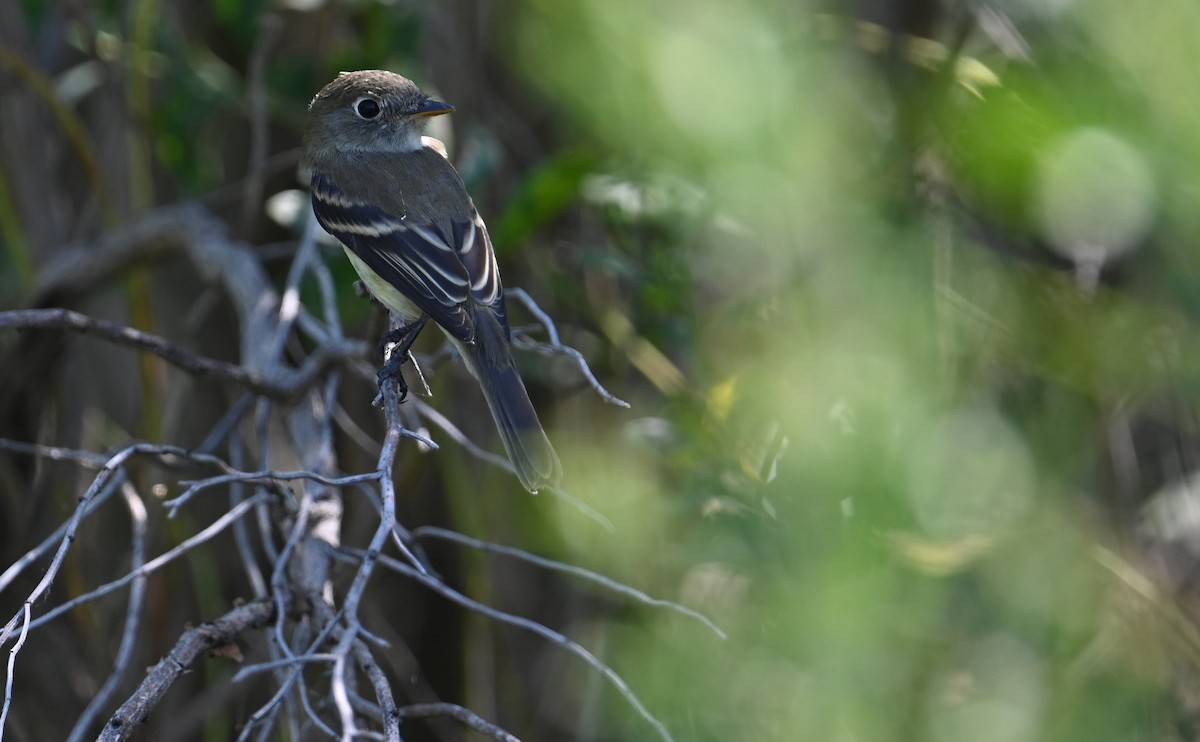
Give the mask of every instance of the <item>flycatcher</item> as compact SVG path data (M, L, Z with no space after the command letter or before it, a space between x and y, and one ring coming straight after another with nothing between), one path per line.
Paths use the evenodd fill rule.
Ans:
M432 319L457 347L470 372L478 380L509 457L522 484L532 492L559 481L562 466L542 428L510 353L510 334L502 285L488 232L456 170L442 154L421 140L427 118L452 112L452 106L429 98L409 79L383 70L343 73L320 91L310 104L304 144L304 165L311 170L311 201L319 223L341 241L349 259L373 296L406 324Z

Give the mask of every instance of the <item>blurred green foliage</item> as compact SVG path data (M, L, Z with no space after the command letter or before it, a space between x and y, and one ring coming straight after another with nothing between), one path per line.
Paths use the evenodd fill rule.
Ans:
M575 132L605 147L607 172L641 195L665 178L684 178L700 196L690 211L674 198L665 233L639 201L607 233L642 243L638 269L619 275L645 299L629 303L634 325L684 365L687 389L663 407L656 434L637 439L659 454L651 487L641 469L588 479L579 493L617 521L631 576L660 563L665 577L685 568L682 590L725 621L732 638L717 647L680 626L660 623L622 635L622 655L650 679L653 708L669 708L683 737L701 739L1116 739L1187 738L1177 677L1197 670L1177 649L1195 634L1169 627L1178 610L1163 593L1140 594L1128 583L1146 552L1136 510L1170 474L1150 473L1153 444L1140 437L1140 416L1191 430L1171 390L1189 370L1191 322L1169 303L1174 276L1160 257L1188 247L1163 244L1157 225L1172 220L1174 182L1194 180L1195 162L1171 156L1192 149L1195 135L1169 120L1197 103L1192 91L1143 78L1135 62L1176 70L1147 52L1188 57L1183 6L1155 11L1155 42L1140 33L1144 12L1115 4L978 8L1030 45L1026 58L1007 56L977 26L968 37L939 39L942 53L968 56L988 86L971 85L908 51L904 28L868 27L848 18L831 25L814 4L528 1L511 47L532 83L566 106ZM1152 174L1153 221L1102 253L1109 281L1089 289L1072 234L1048 233L1045 170L1057 144L1085 129L1104 133ZM1138 212L1142 191L1107 149L1088 178L1065 196L1089 223ZM1133 451L1134 485L1116 447L1123 434ZM1181 441L1174 466L1186 471L1192 447ZM661 332L682 317L695 325L684 334ZM1096 237L1101 243L1124 226L1114 222ZM587 539L579 559L605 547ZM613 452L595 450L601 472ZM1160 21L1178 9L1179 25Z

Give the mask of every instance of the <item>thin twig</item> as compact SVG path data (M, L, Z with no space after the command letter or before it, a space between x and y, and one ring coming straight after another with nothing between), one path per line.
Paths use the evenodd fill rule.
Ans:
M255 413L255 435L259 459L258 463L260 470L268 470L269 465L268 458L270 448L269 427L271 403L268 399L259 398ZM265 503L256 509L255 514L258 527L260 542L272 564L277 563L279 556L279 552L275 545L274 534L275 524ZM262 489L261 485L256 490Z
M546 330L549 337L549 343L537 342L520 333L514 333L513 340L514 347L537 352L543 355L565 355L573 359L588 383L601 397L606 402L626 409L630 408L629 403L613 395L598 381L586 360L578 350L561 342L556 325L553 320L533 299L524 289L518 288L505 289L505 297L514 298L525 306L528 310Z
M232 682L242 682L251 676L259 673L273 671L277 669L290 667L313 663L331 663L337 659L335 655L328 653L315 653L311 654L301 655L292 654L288 658L243 666L232 678Z
M46 593L60 569L84 516L94 509L94 501L104 499L101 495L112 490L113 478L124 477L123 466L131 457L143 455L157 456L164 464L169 464L171 459L177 458L215 466L230 473L230 466L222 458L196 451L191 451L178 446L143 443L136 443L125 447L106 460L86 492L80 498L77 506L70 519L40 546L29 552L0 576L0 586L5 586L30 563L47 550L54 537L58 537L58 548L46 572L27 600L34 603ZM19 615L14 617L0 629L0 646L6 643L19 619Z
M0 439L0 448L50 458L54 460L70 460L85 468L103 470L112 458L89 452ZM135 454L188 458L199 463L214 465L227 471L234 471L225 461L206 452L205 446L214 440L210 433L201 449L190 451L181 447L139 443L131 446ZM65 533L72 528L73 521L77 526L78 522L74 516L40 543L7 568L0 576L0 593L22 572L45 553L56 542L61 544ZM118 471L96 496L85 495L79 503L83 510L80 520L100 506L123 480L124 471ZM9 635L5 632L0 632L0 646ZM217 426L222 428L224 421Z
M480 446L464 433L438 410L420 399L410 398L407 403L413 407L421 417L430 422L450 436L453 441L466 450L469 455L493 466L508 472L515 477L515 469L509 460L505 457L488 451Z
M141 451L144 444L134 444L123 449L109 459L100 470L79 502L67 524L64 534L45 574L26 599L24 608L0 629L0 646L4 645L23 615L28 615L28 607L41 599L49 589L57 575L75 538L80 523L86 511L89 501L96 497L106 487L110 480L123 466L126 461ZM15 653L11 660L15 661Z
M306 480L332 486L346 486L379 479L380 473L376 472L338 477L330 477L306 470L284 471L273 471L268 470L255 472L234 472L200 480L183 480L179 483L188 487L177 497L163 503L170 510L169 515L173 516L178 508L184 505L195 495L203 490L234 482L245 482L268 483L285 481Z
M0 742L2 742L8 714L13 699L16 658L25 643L30 626L32 605L30 601L26 601L23 605L19 616L24 619L21 622L21 630L17 640L10 650L9 660L7 664L5 688L3 706L0 710Z
M46 458L57 461L70 461L86 469L95 470L102 468L108 457L93 452L11 440L0 438L0 449Z
M369 671L374 662L365 648L356 646L355 640L361 629L358 607L373 570L376 558L392 533L395 525L395 492L392 471L403 427L400 423L398 382L394 377L388 377L381 384L387 431L376 469L380 473L381 519L344 599L345 628L335 652L339 656L334 666L332 691L342 722L343 740L349 741L356 726L347 688L345 659L352 651L361 667L365 664L376 690L376 696L382 708L385 731L388 741L400 742L399 719L395 711L395 703L385 678ZM416 566L415 573L426 575L425 566L401 543L404 554Z
M278 365L270 375L235 364L194 354L179 347L156 335L106 320L92 317L61 308L0 311L0 329L52 329L67 330L98 337L150 353L195 376L209 376L240 385L255 393L279 399L291 399L306 389L334 363L361 355L361 344L350 342L321 346L297 369L285 369Z
M447 418L436 409L420 400L410 398L408 403L423 417L448 435L472 456L515 475L515 471L510 461L506 458L485 450L473 441ZM557 499L567 504L612 533L616 532L615 525L606 516L559 487L547 486L539 492L547 492Z
M442 702L407 705L399 709L402 719L412 719L436 717L447 717L455 719L471 729L501 742L521 742L518 738L497 725L484 719L472 711L456 704Z
M208 453L217 450L221 443L232 434L252 405L254 398L253 394L242 394L229 408L218 422L214 425L197 450Z
M383 566L413 579L445 598L466 608L498 622L525 629L564 649L580 658L609 681L644 720L652 726L661 739L669 742L673 739L663 723L648 710L620 675L584 647L568 637L538 622L496 609L469 598L435 577L423 574L396 559L383 555L378 555L373 559ZM368 554L360 550L342 548L335 554L338 558L357 561L366 559Z
M300 296L300 284L309 266L316 258L316 221L311 209L307 209L310 215L306 220L304 231L289 269L277 314L277 324L273 329L272 346L268 358L280 358L302 307ZM331 343L334 338L331 334L328 339Z
M71 527L72 520L68 519L53 532L10 565L0 576L0 592L4 591L26 569L52 549L55 544L61 544L65 535ZM94 496L85 502L80 502L79 506L83 509L83 517L86 517L103 505L125 480L125 473L123 469L113 476L111 481ZM0 635L0 645L2 645L6 635Z
M57 606L33 621L30 628L38 628L70 610L111 593L138 579L150 574L185 554L197 546L213 538L260 501L267 499L266 495L260 494L232 508L206 528L150 561L118 578Z
M413 539L432 538L450 541L483 551L512 557L557 572L569 574L586 580L647 605L671 610L693 619L701 623L722 639L726 639L728 635L710 619L697 611L672 601L652 597L641 591L603 575L581 567L535 555L523 550L483 541L449 530L432 526L421 526L411 532Z
M237 740L243 742L248 739L251 731L259 725L269 726L269 721L273 712L281 706L287 694L295 684L303 682L302 678L303 664L295 664L280 684L279 688L273 696L248 718ZM325 620L323 628L316 638L309 643L308 652L297 654L288 649L290 656L299 657L316 653L316 649L327 642L336 627L335 620ZM334 739L338 736L334 731L322 722L320 726Z
M389 742L401 742L400 731L400 715L393 696L387 676L363 641L355 639L350 646L355 661L371 682L376 696L379 701L381 716L384 727L384 734L378 737Z
M146 579L144 575L135 579L131 588L122 637L112 671L98 693L94 696L76 722L67 742L79 742L84 739L89 729L119 690L131 665L140 634L141 613L145 602L145 587ZM141 569L145 561L147 514L144 502L134 487L126 482L121 488L132 522L132 539L131 570L135 572Z
M247 578L256 599L267 597L267 584L253 550L249 528L244 519L240 519L234 523L233 532L236 547ZM229 440L229 458L232 466L240 468L245 458L245 453L241 441L235 436ZM233 483L230 488L229 499L230 507L234 507L245 500L245 487L240 483Z

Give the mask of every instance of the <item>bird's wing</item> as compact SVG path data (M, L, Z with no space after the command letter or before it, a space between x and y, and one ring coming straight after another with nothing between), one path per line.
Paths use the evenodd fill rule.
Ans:
M473 320L466 304L469 298L489 305L479 297L500 293L499 278L486 234L477 216L471 223L453 223L453 234L445 235L434 223L421 224L412 219L393 215L376 205L350 197L326 175L318 172L312 175L311 188L313 208L319 223L348 247L366 264L456 339L471 343L474 333Z
M457 221L452 223L452 243L465 270L470 279L469 287L471 298L478 304L488 308L496 315L507 335L508 329L502 283L495 256L485 224L477 212L473 208L470 221Z

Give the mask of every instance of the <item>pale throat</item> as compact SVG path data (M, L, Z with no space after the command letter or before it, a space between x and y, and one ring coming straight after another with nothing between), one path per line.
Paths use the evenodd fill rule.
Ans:
M387 142L394 146L388 150L399 152L413 152L419 150L424 146L422 142L423 126L410 125L404 127L396 136L387 138Z
M337 138L330 138L331 150L352 153L368 153L372 152L385 154L408 153L422 149L424 145L422 141L423 126L411 124L382 131L364 132L360 136Z

